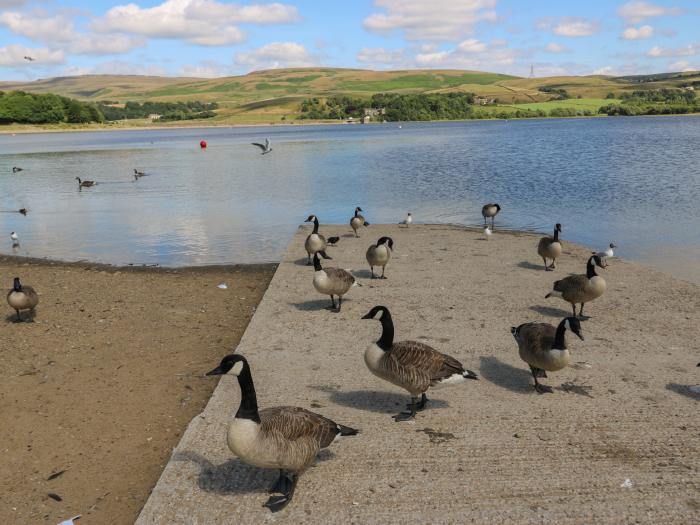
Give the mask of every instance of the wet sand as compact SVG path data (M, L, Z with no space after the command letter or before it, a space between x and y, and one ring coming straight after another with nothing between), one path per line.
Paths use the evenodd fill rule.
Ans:
M123 268L78 263L72 264L0 256L0 287L9 288L14 276L35 287L40 296L35 322L15 324L3 290L0 307L0 427L0 523L56 523L81 513L80 524L130 524L135 520L187 424L206 404L216 383L200 378L203 369L236 347L275 270L273 265L179 269ZM216 288L221 282L229 285L227 290ZM52 500L48 493L56 494L62 501ZM48 477L66 471L49 481Z

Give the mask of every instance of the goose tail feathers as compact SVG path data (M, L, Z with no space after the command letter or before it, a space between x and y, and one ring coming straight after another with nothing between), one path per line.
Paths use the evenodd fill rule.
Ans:
M360 431L357 429L338 424L337 426L339 430L339 435L342 436L348 436L357 435Z
M469 379L478 380L478 378L477 374L470 370L464 370L464 373L463 371L462 375L465 379Z

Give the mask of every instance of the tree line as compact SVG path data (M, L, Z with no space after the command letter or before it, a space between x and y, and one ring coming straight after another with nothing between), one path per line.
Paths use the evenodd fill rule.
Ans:
M700 112L700 101L698 101L694 90L664 89L651 90L637 90L621 95L621 104L610 104L600 108L599 113L614 116L657 115L672 114L684 114Z
M215 102L188 101L184 102L127 102L122 106L115 102L103 101L96 103L79 101L75 99L54 94L38 94L21 91L0 92L0 124L20 123L25 124L87 123L146 118L153 114L161 115L159 121L170 121L211 118L217 114L213 111L220 106Z
M184 102L127 102L122 106L116 102L100 101L99 108L107 120L112 121L118 120L147 118L154 114L160 115L160 121L187 120L209 118L215 116L214 110L218 109L219 105L215 102L188 101Z
M0 91L0 124L21 123L30 124L65 123L78 123L103 122L105 117L98 107L93 103L81 102L77 100L53 94L36 94L19 91L12 91L4 92Z

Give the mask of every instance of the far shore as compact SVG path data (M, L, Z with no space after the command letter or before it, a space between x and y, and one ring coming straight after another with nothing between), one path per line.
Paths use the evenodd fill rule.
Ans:
M281 127L317 126L324 125L366 125L359 122L350 123L345 121L333 120L324 121L312 120L296 120L292 121L280 121L264 123L258 123L208 124L199 120L190 124L162 125L113 125L97 124L90 126L70 127L46 125L16 125L16 128L0 129L0 135L38 134L43 133L124 131L147 130L207 129ZM369 124L373 126L382 125L388 125L459 122L517 121L529 121L571 119L626 118L653 118L698 116L700 113L688 113L684 114L656 115L642 115L618 117L610 117L606 115L598 115L555 117L512 118L506 119L497 118L479 119L444 120L373 122Z

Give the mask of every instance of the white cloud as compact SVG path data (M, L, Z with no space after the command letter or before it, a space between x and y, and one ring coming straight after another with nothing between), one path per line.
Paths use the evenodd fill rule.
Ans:
M222 3L215 0L167 0L160 4L149 8L143 8L133 3L115 6L108 11L103 18L95 22L94 27L99 30L125 33L155 38L183 39L194 44L206 46L220 46L238 43L244 40L244 35L238 24L276 24L296 22L300 20L297 8L293 6L279 3L259 4L243 6Z
M593 71L593 75L610 75L614 73L614 67L612 66L605 66L600 68Z
M593 35L599 31L599 23L582 18L576 17L548 17L538 21L536 25L537 29L541 30L550 31L560 36L575 38Z
M0 8L13 7L22 5L27 2L25 1L27 0L0 0Z
M626 40L637 40L649 38L654 35L654 30L652 26L648 25L644 25L638 28L630 27L624 30L622 34L622 38Z
M654 46L645 54L649 57L653 58L670 57L693 56L698 53L698 47L694 45L687 45L687 46L675 49L663 48L658 46Z
M249 51L236 53L234 58L237 65L244 66L248 66L250 70L273 69L291 67L306 67L317 65L318 61L303 45L293 42L273 42L256 49Z
M369 31L381 34L389 34L396 31L403 31L406 40L453 41L473 33L475 25L481 21L493 22L497 20L497 16L494 10L498 0L433 0L429 2L424 0L375 0L374 5L385 12L371 14L363 22L363 26Z
M470 40L461 43L451 50L436 51L416 54L415 59L415 65L424 68L455 68L488 71L501 70L512 67L521 53L507 46L507 43L499 40L486 44Z
M635 0L622 5L618 10L618 15L624 19L626 23L630 25L637 24L648 18L664 16L676 16L684 13L683 9L676 7L664 7L655 5L648 2Z
M230 73L229 68L217 62L207 60L194 65L186 65L182 66L179 72L179 76L202 78L217 78L229 75Z
M59 64L65 61L64 53L59 50L53 50L46 48L30 48L20 45L12 45L0 48L0 66L5 67L15 67L28 65L30 64L34 66L38 65ZM25 55L36 59L32 62L26 60Z
M28 38L32 40L48 44L53 48L59 48L64 51L76 54L95 55L120 54L128 52L137 47L145 45L145 40L141 38L135 38L123 35L100 35L93 33L83 33L76 31L72 19L62 14L52 14L42 11L35 11L30 13L6 12L0 14L0 26L4 26L14 33Z
M566 47L560 44L553 42L551 42L546 45L545 50L545 51L550 53L557 54L564 53L570 51Z
M386 66L395 67L405 61L405 51L402 49L393 50L382 48L361 48L357 55L357 61L363 64L374 66Z
M694 71L698 68L693 67L689 61L684 60L680 60L669 64L667 69L670 71L683 71L681 72L690 71Z
M458 44L457 48L458 50L467 53L480 53L486 50L487 46L485 43L481 42L476 39L468 39Z

